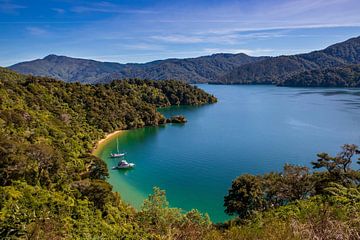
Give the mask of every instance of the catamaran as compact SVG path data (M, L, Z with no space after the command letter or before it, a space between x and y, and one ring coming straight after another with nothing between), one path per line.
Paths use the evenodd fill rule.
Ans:
M118 164L118 165L113 167L112 169L129 169L135 167L135 164L133 163L129 163L125 160L121 160Z
M111 152L110 157L114 158L117 158L125 156L126 153L119 153L118 138L116 138L117 142L117 153L112 153Z

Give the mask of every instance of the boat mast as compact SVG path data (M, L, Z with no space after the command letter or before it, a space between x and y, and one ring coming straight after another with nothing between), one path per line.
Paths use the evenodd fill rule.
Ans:
M117 153L119 153L118 140L118 138L116 138L117 142Z

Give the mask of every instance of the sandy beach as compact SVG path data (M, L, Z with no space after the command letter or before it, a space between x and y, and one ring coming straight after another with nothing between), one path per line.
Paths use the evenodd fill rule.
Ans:
M106 145L106 143L125 132L125 130L119 130L115 131L106 135L105 138L102 139L97 142L92 152L93 155L97 155L97 154L102 148L102 147Z

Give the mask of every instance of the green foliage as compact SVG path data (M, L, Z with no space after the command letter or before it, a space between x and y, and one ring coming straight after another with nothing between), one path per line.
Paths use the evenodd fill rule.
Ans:
M283 173L272 173L258 176L248 175L243 175L234 180L225 201L226 212L230 214L237 214L238 218L218 226L218 231L211 231L205 238L210 239L335 239L359 239L360 235L360 172L351 168L351 164L354 157L359 151L357 145L345 144L339 154L333 157L325 153L320 153L316 162L312 163L315 169L326 168L326 172L318 172L310 173L308 168L299 166L285 165Z
M308 168L304 167L289 165L285 165L284 168L283 173L272 173L261 176L255 176L247 174L239 176L238 178L234 180L228 194L224 199L225 212L231 215L237 214L239 218L244 219L252 216L257 212L280 206L286 205L290 202L301 199L305 199L312 195L314 191L313 183Z
M281 239L304 239L308 240L317 239L358 239L360 235L360 227L359 223L360 215L360 201L355 202L347 198L347 195L341 195L342 200L340 202L338 197L317 195L306 200L300 200L292 202L287 205L261 212L257 212L251 219L244 221L233 220L224 228L220 228L220 231L211 231L205 239L215 239L219 240L232 239L248 239L254 240L262 239L266 240L270 239L274 240Z
M324 168L328 171L325 173L317 173L318 179L316 183L316 187L318 192L322 190L327 187L328 183L334 182L339 183L345 186L351 186L358 185L360 181L360 173L350 168L353 160L352 158L356 155L359 155L360 153L358 146L351 144L346 144L342 146L342 151L337 155L333 157L326 153L321 153L317 155L318 157L317 161L313 162L312 163L314 169L320 169Z
M76 83L72 84L45 78L20 75L0 67L0 230L0 238L46 239L150 239L161 237L169 233L163 231L164 226L155 227L154 232L142 226L134 209L125 204L106 181L109 173L106 164L100 159L90 154L96 142L103 137L105 133L120 129L126 129L164 124L166 119L157 111L157 107L168 106L175 104L192 104L197 105L215 102L216 98L195 87L179 82L173 81L158 83L152 81L136 80L118 81L103 85L83 85ZM202 215L194 213L183 214L177 209L175 215L165 215L170 219L163 219L164 223L171 219L176 218L175 228L194 225L194 229L203 229ZM164 211L175 212L166 206ZM151 223L144 223L144 226L151 226ZM179 101L174 101L175 96Z
M147 231L160 236L164 236L169 239L197 239L205 234L208 230L212 229L210 220L207 214L204 215L195 210L183 214L181 209L175 208L170 208L165 195L165 191L155 187L153 190L154 192L144 202L140 212L137 215L138 220Z
M51 76L69 82L96 83L106 83L116 79L135 78L161 80L177 80L189 82L199 82L216 81L221 76L235 67L251 62L260 61L266 57L252 57L241 53L239 54L217 54L195 58L181 59L170 59L162 60L141 64L134 64L130 63L126 64L99 62L92 60L82 59L78 59L62 56L50 55L42 59L38 59L33 61L24 62L11 66L10 68L20 73L29 74L40 76Z
M304 87L360 87L360 65L348 65L340 67L310 70L298 73L291 76L287 78L280 84L281 86Z
M359 66L352 66L360 63L360 37L356 37L340 43L330 46L323 50L302 54L286 56L282 56L267 58L261 61L245 64L238 67L227 73L220 81L221 83L232 84L270 84L290 86L317 87L354 87L359 86Z
M240 176L235 180L233 182L228 194L225 198L225 202L224 204L226 208L226 213L231 214L237 213L240 218L247 217L251 215L256 211L263 210L265 209L265 204L263 191L262 186L262 180L260 177L246 174Z
M215 98L194 87L176 81L162 82L136 80L118 81L104 85L90 85L70 84L50 79L25 76L0 68L0 239L197 239L360 239L360 189L360 172L351 168L351 164L360 149L354 145L344 145L341 151L335 158L323 152L313 164L316 169L325 169L326 171L310 173L307 167L285 165L282 173L271 173L257 176L243 175L234 180L224 203L227 213L236 214L238 218L218 226L212 225L208 216L193 210L186 212L169 206L164 191L156 188L144 203L141 210L137 211L122 201L118 194L112 192L112 188L106 181L108 170L104 162L90 153L96 141L104 136L105 132L165 123L165 119L155 108L177 104L202 104L216 102Z

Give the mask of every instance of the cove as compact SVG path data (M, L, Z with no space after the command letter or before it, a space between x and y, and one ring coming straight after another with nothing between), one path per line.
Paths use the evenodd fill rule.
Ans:
M125 200L139 209L142 202L152 191L153 185L165 190L171 206L190 210L195 208L208 213L214 223L230 219L224 212L223 199L234 178L245 173L258 174L274 171L280 171L285 163L310 166L310 162L316 160L316 153L325 152L336 154L344 143L352 143L360 145L360 89L285 88L272 86L255 86L197 85L202 89L215 95L219 101L215 104L198 107L173 107L159 110L166 116L181 114L186 116L188 123L181 125L176 124L125 131L109 140L95 153L107 163L110 174L109 181ZM118 162L108 156L116 150L116 137L118 141L120 150L127 152L126 160L136 163L136 169L122 171L110 169Z

